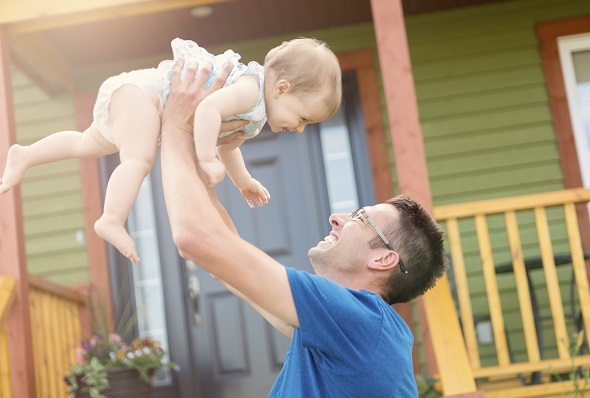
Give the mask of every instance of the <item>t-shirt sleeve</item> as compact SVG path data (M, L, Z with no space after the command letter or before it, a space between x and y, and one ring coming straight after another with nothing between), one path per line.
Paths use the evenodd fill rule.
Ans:
M288 277L298 316L300 326L299 330L303 347L316 351L319 360L330 366L339 369L344 370L346 366L354 366L354 372L362 371L362 366L371 359L380 337L383 315L374 294L348 289L328 279L291 268L287 268Z

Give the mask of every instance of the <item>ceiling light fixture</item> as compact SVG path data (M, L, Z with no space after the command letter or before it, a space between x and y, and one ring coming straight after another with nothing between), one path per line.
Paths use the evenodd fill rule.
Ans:
M213 8L209 6L199 6L191 9L189 13L192 17L199 18L204 18L210 16L213 12Z

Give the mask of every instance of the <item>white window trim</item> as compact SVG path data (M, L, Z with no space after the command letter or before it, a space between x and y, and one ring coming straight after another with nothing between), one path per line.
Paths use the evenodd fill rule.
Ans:
M580 51L590 50L590 33L576 35L559 37L557 40L559 55L565 87L568 106L571 120L579 163L584 187L590 187L590 143L586 142L586 135L581 115L579 110L580 108L576 91L576 83L575 72L572 57L572 53Z

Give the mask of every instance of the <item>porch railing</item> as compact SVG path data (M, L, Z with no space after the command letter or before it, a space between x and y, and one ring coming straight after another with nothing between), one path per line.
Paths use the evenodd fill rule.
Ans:
M63 379L69 368L75 361L75 348L79 345L82 338L82 318L81 313L86 305L86 300L84 296L74 290L29 274L29 300L31 321L36 393L36 397L62 398L67 396L67 389ZM0 394L0 398L11 398L11 388L8 358L8 341L0 331ZM0 315L3 315L2 308L4 290L1 286L6 277L0 277ZM0 316L0 330L6 330L6 321Z
M479 389L487 389L485 397L541 397L558 396L569 387L567 383L549 383L555 373L567 373L572 370L570 351L572 334L585 330L583 349L576 353L575 362L577 366L590 366L590 354L588 350L590 323L590 297L585 259L590 257L583 249L579 220L587 221L586 202L590 201L590 190L574 189L561 191L436 207L434 211L435 218L445 227L452 267L449 277L451 290L455 298L470 369ZM494 390L492 380L514 379L509 389ZM432 331L444 331L444 325L431 325ZM443 388L453 382L442 379Z
M10 371L8 351L8 343L6 323L6 315L10 309L16 293L16 277L0 276L0 398L11 398L12 395L10 379Z

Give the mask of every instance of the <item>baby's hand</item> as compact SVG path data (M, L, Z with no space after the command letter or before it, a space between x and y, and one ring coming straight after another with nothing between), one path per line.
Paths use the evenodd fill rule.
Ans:
M225 170L223 165L218 159L214 159L214 161L208 162L199 162L198 164L202 172L202 178L207 188L212 188L218 185L223 179L225 175Z
M251 179L245 184L239 187L238 188L250 207L254 209L255 207L253 201L257 203L260 208L265 204L267 204L270 199L270 195L268 191L260 182L253 178L249 178Z

